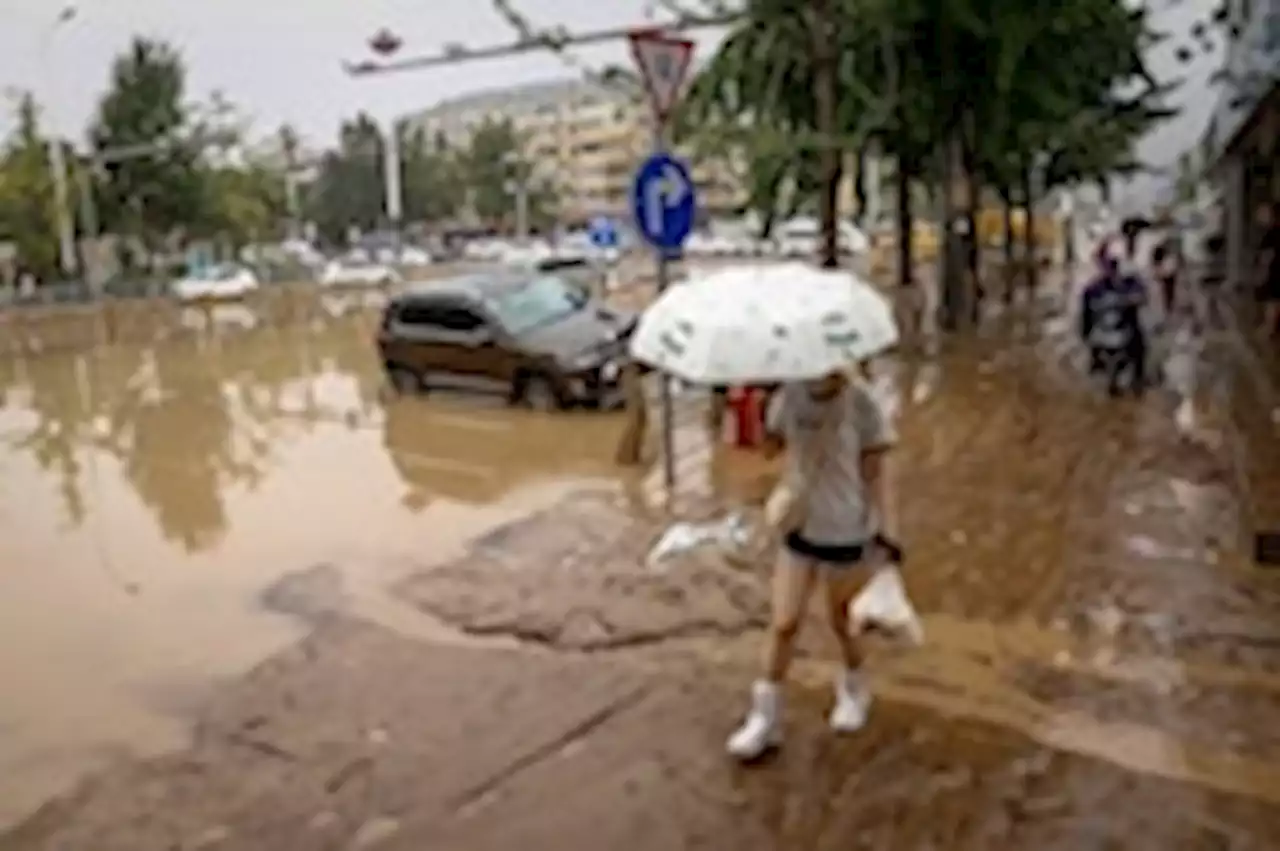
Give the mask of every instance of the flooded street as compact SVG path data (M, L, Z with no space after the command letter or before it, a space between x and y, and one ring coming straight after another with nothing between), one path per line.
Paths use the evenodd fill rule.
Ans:
M1265 444L1265 423L1232 421L1237 386L1216 354L1196 392L1200 429L1191 436L1174 421L1179 400L1161 388L1140 399L1111 400L1070 361L1063 339L1012 312L980 335L948 341L936 360L906 355L884 373L884 386L901 407L898 486L909 591L925 619L926 644L911 650L876 641L869 666L877 702L865 731L837 739L824 724L836 658L815 611L804 629L782 753L746 771L725 761L722 741L739 717L767 618L766 564L703 549L648 567L644 556L662 527L645 489L612 464L621 423L614 414L534 414L479 396L383 400L368 314L141 346L0 360L0 559L7 583L0 599L0 822L14 823L94 768L105 773L0 838L0 851L223 849L503 849L521 847L820 849L1273 849L1280 841L1280 582L1247 560L1248 479L1280 475L1271 458L1231 452L1237 431ZM681 420L678 470L691 506L739 503L760 464L712 448L691 417Z
M367 317L347 317L304 329L264 329L207 340L172 341L153 347L119 346L93 354L49 353L23 361L0 359L0 563L5 567L0 617L0 823L13 820L90 768L127 752L180 745L195 708L222 679L235 675L304 634L308 616L336 604L327 585L265 595L283 580L321 566L338 566L346 605L375 618L395 618L394 603L381 591L408 566L458 555L469 536L549 502L577 484L610 477L617 417L570 417L574 443L564 443L564 421L466 397L383 403Z

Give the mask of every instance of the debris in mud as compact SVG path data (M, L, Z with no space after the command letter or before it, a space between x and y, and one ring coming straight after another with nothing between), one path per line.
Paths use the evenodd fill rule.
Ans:
M739 511L728 515L720 520L701 523L677 522L668 527L650 550L646 559L646 565L652 568L658 568L671 557L694 550L708 544L716 544L722 551L740 552L749 544L751 536L750 524Z
M263 591L259 599L266 609L296 617L311 623L342 610L347 599L342 573L336 566L329 564L319 564L287 573Z
M752 574L732 567L711 550L687 554L679 571L653 571L644 567L654 524L599 494L572 496L551 509L503 528L458 562L421 572L405 580L397 590L410 604L466 632L479 635L504 635L564 649L584 650L641 646L677 637L735 634L767 624L767 587Z

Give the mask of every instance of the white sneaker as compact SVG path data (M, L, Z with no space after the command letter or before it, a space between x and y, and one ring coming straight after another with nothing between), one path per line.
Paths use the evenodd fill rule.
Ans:
M841 672L836 682L835 689L836 702L830 717L830 725L836 732L849 733L858 731L865 725L872 699L871 694L860 672L855 670L846 670Z
M767 750L781 743L780 718L781 692L779 684L764 680L759 680L752 684L752 700L751 707L744 722L729 738L726 746L729 754L740 761L750 761L760 758Z

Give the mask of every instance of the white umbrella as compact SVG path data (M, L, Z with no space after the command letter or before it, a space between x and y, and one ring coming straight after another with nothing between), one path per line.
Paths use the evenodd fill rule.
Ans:
M890 304L873 288L848 271L816 269L795 263L767 266L739 266L719 270L669 289L644 312L630 344L635 359L689 382L713 384L770 383L821 377L892 348L899 338Z

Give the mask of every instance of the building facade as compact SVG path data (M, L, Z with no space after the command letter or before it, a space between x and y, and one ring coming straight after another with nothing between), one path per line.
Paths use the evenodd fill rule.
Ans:
M652 147L652 125L647 106L624 91L578 79L536 83L468 95L446 101L408 118L409 122L432 135L441 134L453 145L465 145L473 132L487 121L510 120L524 141L524 155L532 166L532 180L552 186L558 198L561 222L568 225L582 224L597 215L629 216L628 192L635 169ZM734 179L726 163L694 163L693 178L698 185L700 208L711 216L739 213L746 198L740 181Z
M1280 86L1280 0L1227 0L1228 23L1238 28L1239 35L1229 46L1223 70L1224 83L1202 147L1220 206L1226 246L1226 272L1232 284L1248 283L1255 248L1261 236L1255 214L1259 205L1280 202Z

